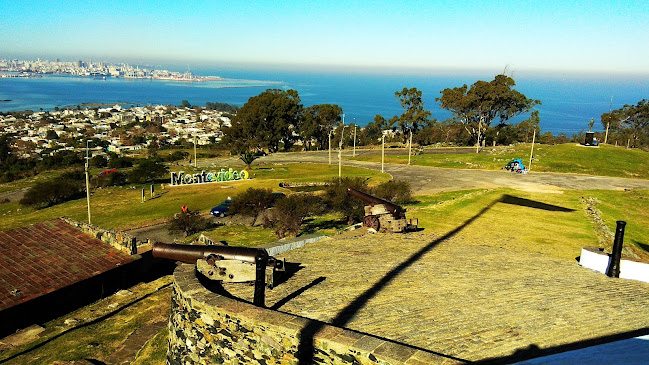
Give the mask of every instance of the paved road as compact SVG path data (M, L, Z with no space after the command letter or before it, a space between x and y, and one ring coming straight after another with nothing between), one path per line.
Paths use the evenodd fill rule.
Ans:
M595 176L572 174L542 173L532 172L528 174L515 174L502 171L477 170L441 168L413 165L385 164L385 171L398 180L408 180L416 193L430 193L443 191L485 188L505 187L528 191L537 191L550 192L564 190L613 190L636 189L649 189L649 180ZM278 153L260 158L257 163L293 163L297 162L328 163L328 152L318 152ZM343 165L380 170L381 166L377 163L344 159L351 157L351 152L343 152ZM222 162L232 165L242 165L241 161L235 158L230 158ZM337 164L337 153L332 153L332 163Z

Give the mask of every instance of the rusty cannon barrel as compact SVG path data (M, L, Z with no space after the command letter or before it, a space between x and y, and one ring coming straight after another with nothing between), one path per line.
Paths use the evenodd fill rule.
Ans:
M212 255L218 256L223 260L235 260L252 263L255 263L258 255L264 255L268 258L268 254L265 249L240 247L220 246L185 245L158 243L153 243L152 252L153 256L157 258L162 258L180 261L186 263L195 264L197 260L202 259L207 260Z
M371 195L352 188L347 188L347 194L355 197L371 206L378 205L383 205L388 212L396 219L405 219L405 209L398 205L388 201Z
M155 242L152 248L152 257L174 260L196 265L196 269L208 279L230 283L239 283L254 282L255 288L253 304L264 307L265 287L273 288L275 272L281 272L285 271L284 262L271 257L265 249L259 248L234 247L226 246L214 246L166 244Z

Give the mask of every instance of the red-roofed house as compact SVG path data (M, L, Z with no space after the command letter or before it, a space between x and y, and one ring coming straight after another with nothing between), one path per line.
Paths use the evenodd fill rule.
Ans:
M116 290L125 275L123 269L138 260L140 256L130 255L91 235L62 218L58 218L39 223L6 231L0 232L0 324L0 335L7 334L18 328L44 320L54 318L70 308L78 307L79 302L88 303L98 299L110 290Z

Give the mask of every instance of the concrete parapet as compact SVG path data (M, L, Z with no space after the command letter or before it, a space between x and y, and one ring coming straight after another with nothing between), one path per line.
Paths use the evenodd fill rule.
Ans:
M370 335L333 326L304 318L259 307L211 292L200 283L193 265L183 264L175 270L169 331L170 335L167 364L292 364L305 363L304 357L310 363L327 364L429 364L455 361L423 350Z

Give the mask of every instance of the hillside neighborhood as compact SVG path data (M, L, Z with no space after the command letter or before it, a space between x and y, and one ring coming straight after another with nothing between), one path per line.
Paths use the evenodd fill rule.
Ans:
M199 145L206 145L220 140L223 135L222 128L230 125L230 115L224 112L202 108L195 108L168 106L134 106L127 108L117 105L109 107L30 112L20 112L4 115L0 114L0 133L15 135L13 149L23 158L35 157L45 153L51 154L59 150L70 150L83 147L78 145L78 138L89 138L95 140L95 145L99 145L111 152L119 153L125 151L146 148L152 143L160 145L174 144L184 139L194 141Z

